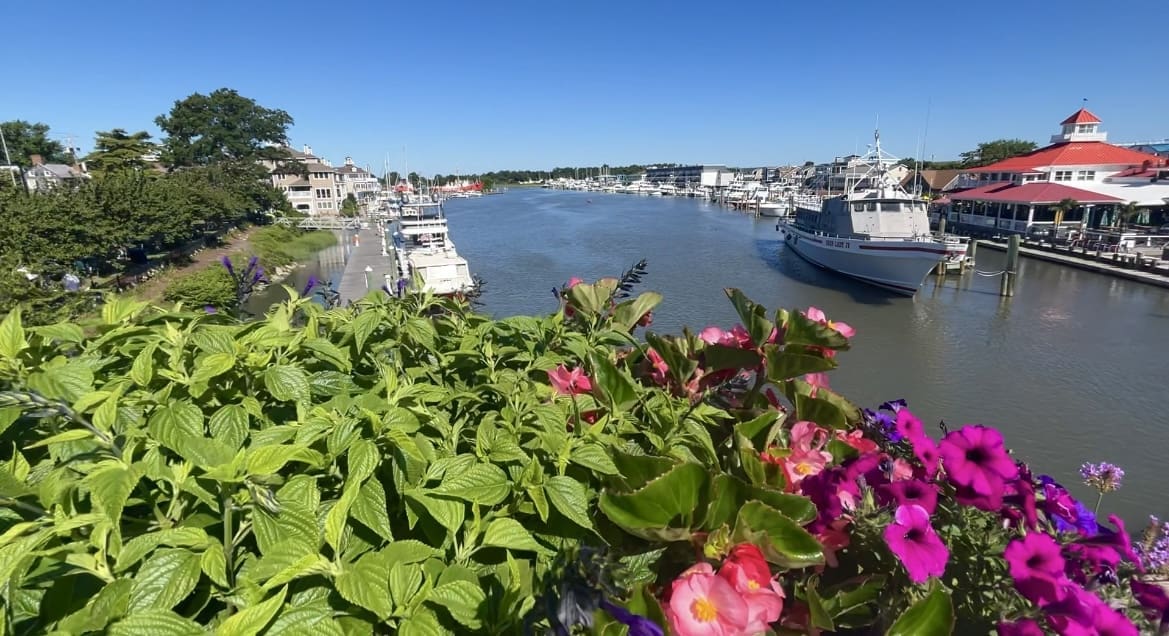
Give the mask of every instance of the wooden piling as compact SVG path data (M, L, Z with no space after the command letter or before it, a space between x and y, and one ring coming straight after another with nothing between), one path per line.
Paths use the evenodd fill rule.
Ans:
M968 257L972 262L976 255L976 251L978 244L978 239L972 237L968 245L967 254Z
M939 217L938 230L939 234L944 236L946 228L946 217L943 215Z
M1004 273L1002 275L1000 286L1000 296L1009 297L1014 296L1015 279L1017 272L1017 266L1021 241L1021 237L1015 233L1009 238L1006 264Z

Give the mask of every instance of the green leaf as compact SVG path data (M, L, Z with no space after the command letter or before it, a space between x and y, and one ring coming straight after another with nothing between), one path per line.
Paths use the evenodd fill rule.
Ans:
M733 288L725 288L725 292L732 303L751 339L755 346L762 346L770 337L774 329L774 324L766 318L766 309L761 305L755 303L746 297L740 290Z
M553 476L544 484L544 491L552 506L565 517L574 523L586 529L593 529L592 519L588 516L588 492L585 486L571 477L565 476Z
M615 493L607 490L601 494L599 509L612 521L624 529L642 536L638 531L671 527L671 522L678 520L682 523L674 527L689 527L689 522L696 512L700 498L706 487L708 475L701 465L693 463L684 463L676 466L663 475L651 481L640 489L631 493Z
M428 515L449 531L455 531L463 524L465 512L465 503L449 500L438 497L432 497L416 491L409 491L405 493L408 503L413 504L425 511Z
M34 327L32 331L46 340L73 343L82 343L86 337L81 327L76 324L66 322L56 323L56 324Z
M177 451L183 437L189 437L202 438L204 430L202 410L193 403L186 401L174 401L167 405L158 407L150 419L149 425L151 433L169 448Z
M635 490L642 487L646 484L669 471L676 463L670 459L645 455L633 455L614 449L611 454L627 490Z
M398 563L418 563L440 554L439 551L419 541L410 539L394 541L381 551L387 563L391 565Z
M817 577L814 577L806 583L805 589L811 624L817 628L827 630L836 630L832 617L824 606L824 603L816 589Z
M163 549L155 552L141 567L134 577L128 608L131 614L149 609L170 609L188 596L194 589L198 582L201 570L199 556L191 551L182 549Z
M849 340L833 328L806 317L801 311L779 311L776 316L784 323L784 343L790 345L814 346L825 347L840 350L845 350L849 348Z
M247 455L247 473L254 475L265 475L278 473L288 462L297 461L313 466L319 465L323 459L318 452L314 451L303 445L288 445L281 444L249 448Z
M351 371L351 364L348 355L338 347L328 340L321 338L310 338L301 343L302 347L312 352L316 360L322 360L331 364L340 371L347 372Z
M23 330L20 307L11 310L0 324L0 354L6 358L15 360L27 346L24 329Z
M613 324L627 331L631 331L638 321L661 302L663 298L661 294L652 291L643 293L633 299L627 300L617 305L613 313Z
M464 626L470 629L478 629L482 624L478 617L480 606L487 600L483 588L467 581L459 580L442 584L434 588L427 597L427 601L445 609L454 619Z
M85 482L88 486L97 506L116 527L120 524L123 507L138 480L137 476L121 463L111 463L91 473L86 477Z
M198 636L206 633L203 627L191 620L180 616L169 610L149 609L135 612L110 626L109 636Z
M279 593L260 603L246 608L228 618L216 631L216 636L254 636L260 633L275 616L282 606L286 593L286 588L282 588Z
M707 344L701 351L705 364L705 368L711 371L717 371L731 369L755 369L762 360L756 351L749 349L745 349L718 344Z
M209 543L209 537L203 529L183 527L164 529L145 534L141 534L126 542L118 553L114 571L120 573L136 563L156 548L163 545L175 547L201 547Z
M202 554L200 560L200 566L204 574L217 585L224 588L230 587L226 574L226 556L222 544L215 542L211 542L210 546Z
M487 506L492 506L500 503L506 499L510 491L510 483L504 470L493 464L477 463L469 469L452 478L448 475L432 492Z
M935 586L925 597L915 603L902 614L886 633L887 636L913 636L925 634L951 634L954 626L954 611L949 593L940 586Z
M140 351L132 364L130 372L130 379L140 386L147 387L153 378L154 370L153 356L156 350L156 344L149 344Z
M94 377L92 369L84 363L75 359L61 366L56 366L31 374L28 379L29 387L50 399L61 400L71 404L93 389Z
M824 428L841 429L848 428L851 422L855 422L859 417L859 410L841 398L834 400L827 389L821 388L817 390L817 396L813 397L798 392L795 399L796 417L800 420L812 421Z
M482 545L503 548L511 550L525 550L537 552L545 552L544 548L539 545L534 538L522 524L514 519L508 518L500 518L492 521L488 526L482 541Z
M822 564L824 560L821 544L799 524L785 516L777 510L759 501L749 501L739 511L732 536L736 542L747 541L755 542L762 550L768 561L787 568L798 568Z
M347 481L359 483L371 477L379 464L380 454L374 442L364 439L357 439L349 448L347 452L348 468Z
M383 486L377 479L366 480L362 486L359 494L350 510L350 514L357 520L389 542L394 539L389 519L386 496Z
M358 314L351 324L358 354L360 354L369 338L380 324L381 317L377 312L368 310Z
M208 427L212 436L230 448L239 449L247 438L249 418L247 411L243 406L235 404L227 404L218 409L211 416L208 422Z
M210 380L231 370L235 365L236 360L234 355L229 353L212 353L202 357L197 363L194 371L191 377L192 384L205 384Z
M62 620L57 627L62 632L79 634L104 630L110 621L124 615L127 607L132 580L124 578L118 578L101 589L94 598L89 601L85 607Z
M303 369L297 367L285 365L275 365L268 368L264 373L264 384L270 394L279 401L307 401L310 396L310 388L307 377Z
M256 510L252 517L254 533L261 553L268 554L278 543L294 543L298 549L296 556L318 552L321 542L321 531L317 523L317 518L313 511L300 502L286 502L281 505L279 514L275 516L261 510Z
M612 475L618 474L617 467L603 446L599 444L588 443L579 446L573 450L569 458L571 462L589 469L599 474Z
M435 614L431 611L426 609L416 610L409 618L408 618L401 623L401 627L399 633L400 636L443 636L449 633L448 629L443 628Z
M837 367L835 362L820 355L808 353L799 353L783 350L773 345L767 345L765 349L767 378L773 382L778 383L810 373L825 372Z
M591 357L597 387L599 388L609 402L617 409L624 409L637 401L637 392L633 381L626 372L620 370L604 355L597 353Z
M413 565L399 563L393 565L389 571L389 589L390 599L395 607L403 608L409 605L417 594L423 582L423 568Z

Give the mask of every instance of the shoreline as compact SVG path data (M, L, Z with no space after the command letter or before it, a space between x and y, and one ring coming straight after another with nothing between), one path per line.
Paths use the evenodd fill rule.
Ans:
M1020 246L1019 251L1021 256L1067 266L1104 275L1146 284L1162 288L1169 289L1169 276L1160 269L1151 271L1147 270L1125 268L1105 262L1090 261L1076 256L1043 250L1025 246ZM985 239L976 241L979 245L1002 252L1007 251L1007 244Z

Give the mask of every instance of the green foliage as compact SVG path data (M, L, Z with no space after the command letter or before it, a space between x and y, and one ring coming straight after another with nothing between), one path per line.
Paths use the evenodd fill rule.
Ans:
M129 133L119 127L108 131L100 131L96 133L95 150L84 158L90 173L98 177L127 170L143 170L149 167L144 157L154 149L154 145L150 141L150 134L144 131Z
M184 99L176 101L169 114L158 116L154 121L167 136L162 143L164 162L173 167L200 166L226 162L230 163L266 159L276 160L286 158L288 153L280 148L287 143L287 128L293 124L293 118L283 110L266 108L230 89L222 88L205 95L196 92Z
M16 632L195 633L204 626L226 633L520 633L527 622L539 633L550 627L544 591L557 589L565 556L587 545L608 545L624 565L618 580L633 591L637 581L664 583L693 559L692 539L706 532L756 542L781 569L822 563L818 542L802 526L816 513L809 500L756 480L744 461L775 440L758 415L766 403L758 394L735 394L723 383L707 384L698 398L688 392L701 368L677 373L677 384L657 382L634 353L631 330L615 316L656 305L657 295L610 303L619 286L603 281L578 293L591 305L541 318L489 319L456 302L418 294L399 300L373 295L349 308L325 309L307 299L289 300L261 320L245 323L200 311L168 312L118 298L103 307L102 322L88 338L66 325L26 329L16 311L0 326L0 447L8 454L0 464L0 597ZM556 396L546 371L560 365L585 368L601 387L598 395ZM657 337L669 357L701 353L698 340ZM826 351L842 347L834 338L806 327L801 336ZM630 606L660 617L655 601L635 591ZM732 293L743 312L756 317L756 305ZM754 325L784 324L786 311Z
M26 168L31 167L31 155L40 155L45 163L71 163L71 157L61 143L48 137L50 128L45 123L32 123L21 120L0 122L4 139L12 164Z
M225 268L217 264L180 277L168 285L164 293L164 299L171 302L183 302L186 306L197 309L209 306L221 310L233 310L237 303L237 293L235 284Z
M1001 139L992 141L980 143L977 148L960 154L961 167L977 167L991 164L1005 159L1034 151L1038 147L1034 142L1018 139Z
M305 259L319 251L337 243L337 236L329 231L305 231L281 225L272 225L256 229L249 237L250 253L257 256L266 268L270 268L288 265Z
M342 203L341 210L341 215L347 217L356 217L359 212L358 204L356 198L353 193L349 193Z

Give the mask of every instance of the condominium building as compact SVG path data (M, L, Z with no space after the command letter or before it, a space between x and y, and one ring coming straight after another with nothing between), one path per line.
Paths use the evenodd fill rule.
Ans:
M342 177L328 161L313 154L311 146L305 145L302 152L286 148L294 162L281 168L273 162L265 162L272 171L271 176L273 186L283 192L296 211L312 216L335 216L339 214L344 197Z

